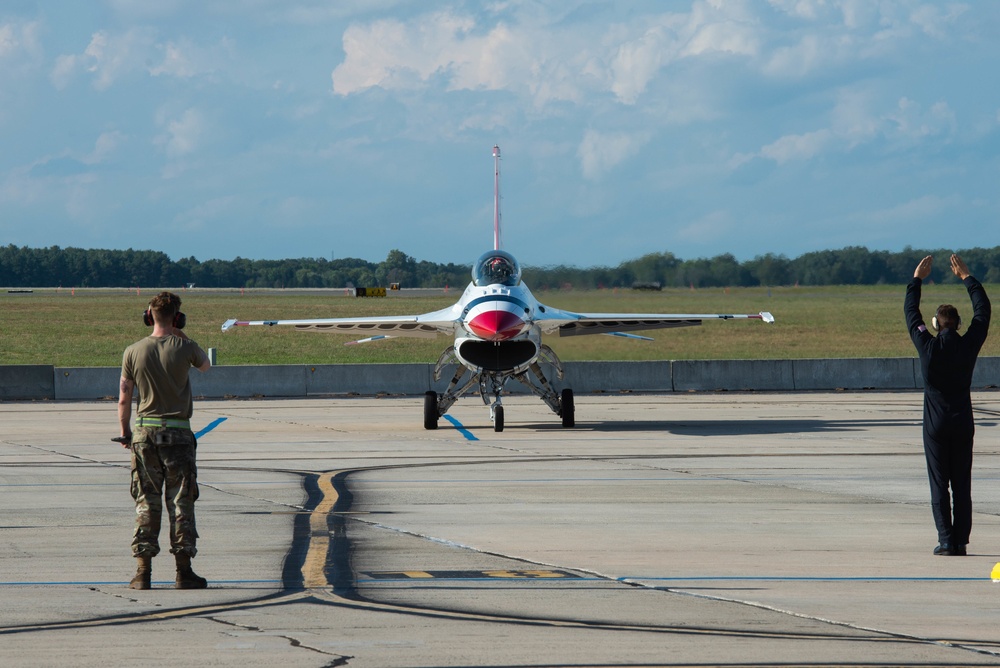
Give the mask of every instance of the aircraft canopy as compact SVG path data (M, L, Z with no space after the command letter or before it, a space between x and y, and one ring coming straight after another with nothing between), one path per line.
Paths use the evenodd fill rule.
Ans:
M475 285L483 287L498 284L512 287L518 285L521 280L521 270L519 264L512 255L504 251L494 250L485 253L478 259L472 269L472 277Z

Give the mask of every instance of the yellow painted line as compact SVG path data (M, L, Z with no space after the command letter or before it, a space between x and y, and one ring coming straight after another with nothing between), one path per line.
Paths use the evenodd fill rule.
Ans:
M567 574L549 570L518 570L514 571L508 570L490 570L482 572L486 577L497 578L531 579L544 578L564 578Z
M492 569L488 570L433 570L429 571L417 570L395 571L372 571L364 573L374 581L383 580L416 579L524 579L530 580L539 579L557 579L578 580L582 579L577 575L566 571L546 570L505 570Z
M328 588L332 587L325 573L326 560L330 544L330 537L328 523L328 516L332 511L338 499L338 495L333 485L333 478L339 472L335 471L323 474L319 477L317 483L323 498L310 515L310 536L309 545L302 569L303 581L305 589Z

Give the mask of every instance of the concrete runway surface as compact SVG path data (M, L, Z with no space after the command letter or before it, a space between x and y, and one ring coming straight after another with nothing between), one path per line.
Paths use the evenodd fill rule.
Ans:
M422 397L196 401L193 427L199 434L199 554L193 565L211 584L206 591L173 590L173 563L166 549L154 562L152 591L126 589L135 566L129 550L134 512L129 492L128 452L108 440L117 434L115 403L0 403L0 666L517 666L1000 665L1000 586L989 577L1000 556L1000 392L975 393L978 427L973 489L976 514L968 557L938 557L920 436L921 394L870 393L641 395L601 394L577 396L577 428L564 429L543 404L527 396L506 401L506 431L496 434L478 397L463 398L434 432L422 429Z

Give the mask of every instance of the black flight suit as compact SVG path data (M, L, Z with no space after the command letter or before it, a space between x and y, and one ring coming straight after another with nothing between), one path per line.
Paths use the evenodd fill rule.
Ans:
M964 281L972 303L974 314L964 336L951 329L944 329L935 337L928 332L920 312L921 278L914 277L907 287L904 310L910 336L919 354L924 384L923 439L930 483L932 510L941 545L963 546L968 544L972 520L971 477L973 450L974 424L970 390L976 359L987 337L991 313L991 304L981 283L969 275ZM954 502L954 521L949 496L949 482Z

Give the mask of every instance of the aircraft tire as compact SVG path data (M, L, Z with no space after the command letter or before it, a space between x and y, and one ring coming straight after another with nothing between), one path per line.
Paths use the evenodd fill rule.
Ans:
M575 426L575 408L573 391L569 388L564 388L561 393L561 410L562 426L565 428L570 428Z
M424 429L431 430L437 429L438 425L438 394L434 391L427 391L424 396Z
M502 406L497 406L495 410L494 417L494 432L502 432L504 428L504 410Z

